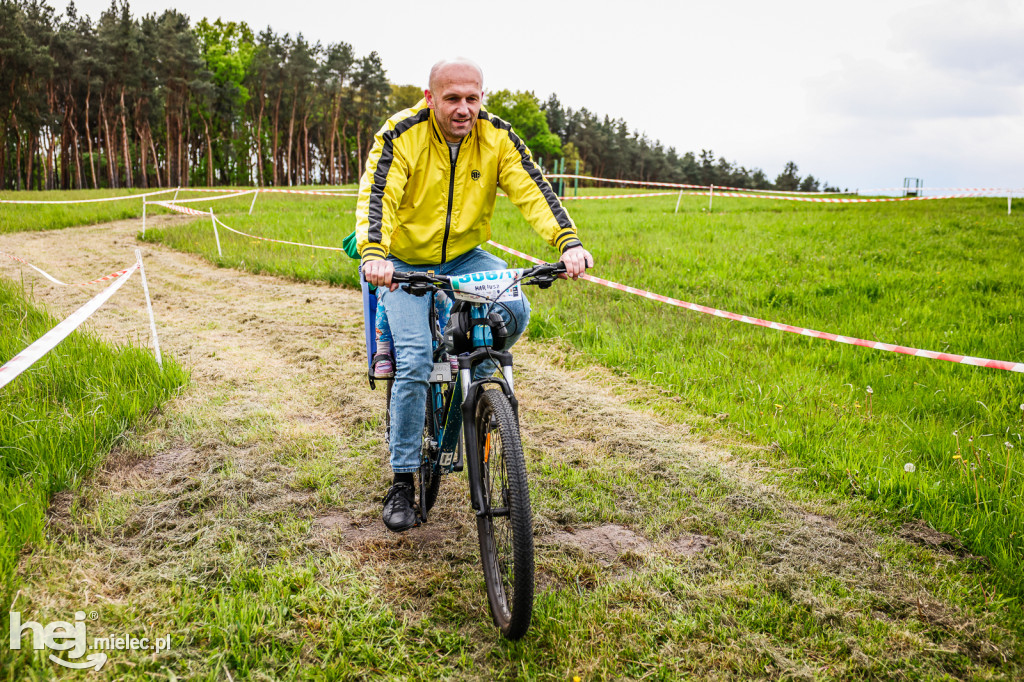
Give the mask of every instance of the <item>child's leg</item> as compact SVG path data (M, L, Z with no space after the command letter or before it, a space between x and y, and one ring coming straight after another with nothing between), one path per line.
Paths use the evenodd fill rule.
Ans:
M373 358L373 374L379 378L386 378L394 375L394 365L392 357L392 336L385 308L382 304L378 303L376 314L375 326L377 350Z
M434 304L440 330L443 332L450 316L450 312L452 308L452 298L442 291L434 294Z

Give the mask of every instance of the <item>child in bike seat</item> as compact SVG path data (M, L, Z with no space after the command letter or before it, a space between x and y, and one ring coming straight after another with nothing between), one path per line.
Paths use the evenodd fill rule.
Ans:
M374 379L386 379L393 378L395 365L392 347L392 335L387 319L386 308L382 302L378 302L375 321L376 349L372 359L372 373ZM434 296L434 304L439 330L443 331L447 323L452 306L452 298L442 292L437 292ZM343 242L343 246L347 254L355 260L359 260L359 255L355 246L356 234L354 230ZM376 290L371 285L371 291Z

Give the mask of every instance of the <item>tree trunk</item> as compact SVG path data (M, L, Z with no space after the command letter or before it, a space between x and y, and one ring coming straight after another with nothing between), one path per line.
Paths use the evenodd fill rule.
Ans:
M73 114L69 119L72 132L72 152L75 171L75 189L82 190L82 178L83 170L81 160L81 152L80 137L74 119Z
M279 115L281 95L279 92L275 104L273 123L272 152L272 182L274 186L279 186L278 152L279 148Z
M172 146L172 131L171 124L170 101L168 101L165 113L166 154L166 164L165 168L166 174L166 184L168 188L173 187L172 178L172 169L174 154L174 149Z
M342 156L343 168L343 183L346 184L349 182L349 161L348 156L347 127L348 121L346 117L342 125L341 134L339 144L339 150Z
M86 127L85 133L87 139L90 167L93 189L98 189L98 181L96 172L94 151L92 141L92 134L90 120L91 78L87 75L89 83L85 105Z
M204 131L207 143L207 186L212 187L213 185L213 165L212 142L210 137L208 120L203 117Z
M133 175L133 171L128 138L128 130L125 113L126 109L124 99L124 92L125 88L122 86L120 94L122 140L125 165L125 169L126 183L128 188L134 188Z
M118 187L116 178L117 172L117 163L115 155L115 148L112 143L106 109L103 97L101 95L100 104L100 108L101 120L104 132L104 145L107 157L108 171L108 180L112 189Z
M288 181L288 186L293 186L293 176L297 181L297 163L293 163L293 138L295 123L296 104L298 96L297 87L293 92L293 101L290 116L288 132L287 152L286 153L286 170Z
M337 124L340 106L339 103L340 95L332 99L332 108L329 140L328 181L332 185L336 184L336 173L335 140L337 136Z
M156 151L151 128L151 127L148 121L146 123L146 134L154 162L156 184L158 188L162 188L164 186L161 180L159 165L159 158Z
M30 133L28 136L28 142L27 157L26 161L27 165L26 174L26 187L28 190L32 190L33 168L35 135Z
M140 186L144 189L148 189L149 185L148 180L148 150L146 145L145 132L145 128L139 126L137 118L134 131L139 143L140 163Z
M262 123L265 105L265 99L261 91L260 96L260 106L256 121L256 134L255 138L256 154L256 183L258 187L264 187L263 168L263 155L261 134Z
M309 138L309 128L308 123L309 115L308 110L303 119L303 135L304 139L303 143L304 169L304 173L303 184L312 184L310 175L311 171L310 167Z

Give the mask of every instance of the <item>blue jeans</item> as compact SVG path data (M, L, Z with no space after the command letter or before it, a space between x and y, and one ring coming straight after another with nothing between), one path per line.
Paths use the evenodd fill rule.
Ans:
M429 316L430 296L416 297L400 288L392 292L385 287L377 287L378 300L385 305L392 334L396 364L391 403L391 466L395 473L417 472L420 464L425 407L428 393L428 380L433 361ZM397 272L432 271L436 274L447 276L507 268L507 263L478 247L444 264L432 265L411 265L389 256ZM505 302L515 319L501 306L493 307L504 319L510 334L506 349L518 340L528 324L530 313L529 303L524 296L521 300ZM477 366L474 376L478 378L492 374L497 367L491 360Z

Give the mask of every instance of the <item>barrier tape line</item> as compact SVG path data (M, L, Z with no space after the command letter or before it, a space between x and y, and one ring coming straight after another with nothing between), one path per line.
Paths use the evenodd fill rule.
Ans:
M262 237L242 232L226 225L218 218L214 215L214 220L222 227L236 234L258 240L316 249L334 251L344 251L344 248L319 245L308 243L301 243ZM210 214L200 214L205 216Z
M178 205L171 202L149 202L149 205L158 206L180 213L188 215L203 216L209 216L209 212L205 212Z
M932 187L910 188L902 187L859 189L855 191L836 192L757 189L715 185L714 190L790 195L853 194L864 194L912 191L935 191L976 194L981 193L1001 193L1002 197L1007 193L1018 193L1024 191L1020 188L978 187ZM657 187L671 187L679 189L693 189L710 190L709 186L701 185L647 181L626 180L570 174L548 174L547 178L577 179L598 182Z
M109 286L33 343L0 367L0 388L4 387L46 354L62 341L76 329L114 294L140 266L138 261L125 270L125 276L120 277Z
M336 190L332 191L324 190L300 190L270 189L263 188L258 191L261 193L279 193L338 197L357 197L359 193L349 190Z
M717 193L720 188L716 186L714 198L742 198L789 201L820 203L873 203L940 200L963 198L973 198L987 196L982 193L916 197L859 198L806 197L775 195L762 195L728 192ZM573 196L565 196L559 197L559 201L641 198L665 196L678 196L678 192L649 192L641 194ZM682 194L689 196L709 196L711 191L695 192L684 192ZM505 194L498 194L505 198Z
M648 192L650 193L636 194L609 195L573 196L567 196L559 197L559 201L580 200L611 199L636 198L641 198L667 196L676 196L677 192Z
M161 190L147 193L121 196L92 199L66 200L0 200L0 204L70 204L91 203L115 201L130 199L136 199L178 191L172 188L172 189Z
M26 260L15 255L0 251L0 254L29 267L36 271L50 281L61 286L87 286L93 284L111 280L127 273L127 268L90 281L78 283L65 283L55 278L40 268L34 265Z
M592 181L641 186L666 187L680 189L696 189L709 190L711 186L705 185L648 181L625 180L570 174L550 174L545 177L550 178L577 179ZM770 190L763 190L714 185L714 190L734 190L786 194L847 194L852 192L817 192Z
M251 194L259 190L246 190L239 192L221 195L222 196L208 196L185 199L174 199L172 203L179 204L201 202L212 201L243 196ZM160 202L147 202L153 204L162 203Z
M715 195L715 198L745 198L820 203L878 203L916 201L945 200L950 199L984 197L984 193L967 193L963 194L909 197L862 198L855 199L823 197L807 197L772 195L760 195L729 192ZM708 196L709 192L683 192L688 195Z
M1018 363L931 351L849 337L815 330L787 325L687 302L585 274L580 278L600 285L663 303L718 317L816 338L890 352L1008 371L1024 373L1024 363ZM546 262L493 241L487 242L496 248L536 264L541 264Z

